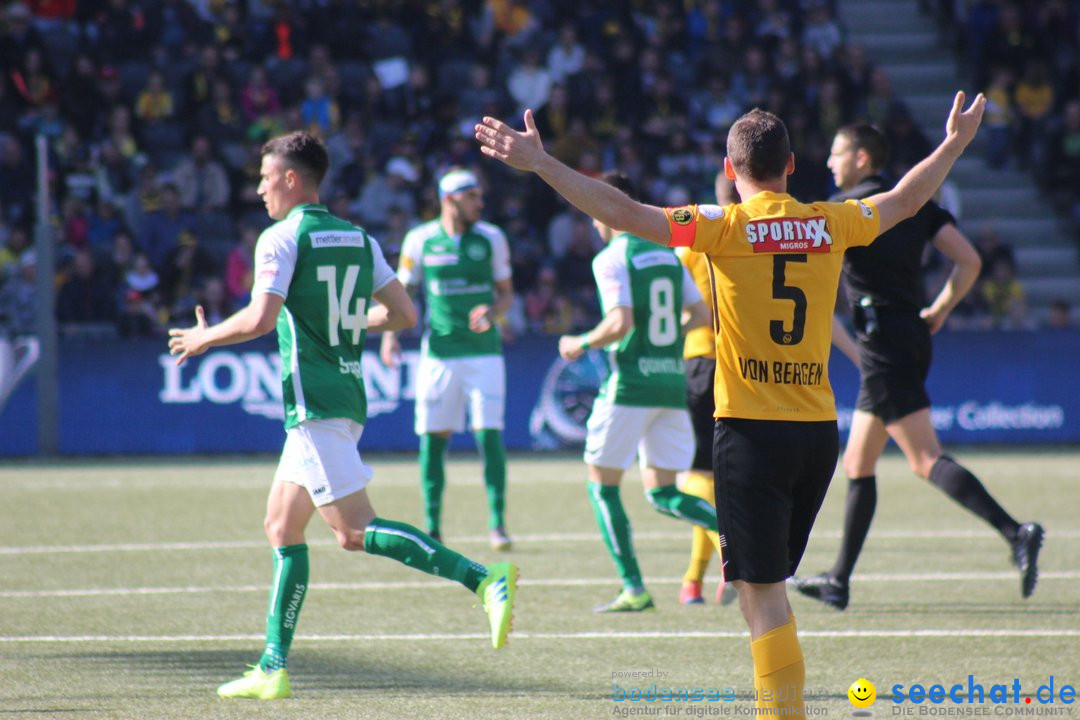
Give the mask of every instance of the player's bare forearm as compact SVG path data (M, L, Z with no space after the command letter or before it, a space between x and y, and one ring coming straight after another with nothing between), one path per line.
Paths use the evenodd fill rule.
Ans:
M613 228L631 233L665 246L670 242L670 230L663 209L636 202L619 190L598 179L589 177L571 168L545 152L530 109L524 115L525 131L517 131L496 118L486 117L475 128L475 135L483 153L519 170L534 172L571 203L588 215Z
M880 221L880 232L884 232L903 220L915 214L935 193L947 176L954 164L974 137L981 121L986 102L985 98L980 92L967 110L963 109L965 94L958 91L946 125L946 137L932 153L913 167L891 190L867 198L878 208Z
M186 329L173 328L169 332L170 337L169 344L170 354L176 356L178 365L183 363L187 358L199 355L211 348L241 343L265 335L274 329L277 317L284 302L284 297L267 293L261 293L252 298L251 303L217 325L211 326L206 325L204 312L201 306L196 307L196 325Z
M712 322L711 312L707 304L702 300L684 308L682 315L682 331L685 333L693 329L704 326Z
M604 347L621 339L633 328L634 324L632 312L628 307L619 306L612 309L605 316L593 329L580 335L568 335L560 337L559 346L560 355L567 360L573 360L583 354L587 347Z
M367 315L368 331L390 333L414 327L417 321L417 311L406 289L398 280L394 279L374 294L374 298L380 303L368 311ZM391 337L391 342L396 342L396 337Z
M832 344L838 349L858 367L860 365L857 346L854 340L838 317L834 314L832 324Z

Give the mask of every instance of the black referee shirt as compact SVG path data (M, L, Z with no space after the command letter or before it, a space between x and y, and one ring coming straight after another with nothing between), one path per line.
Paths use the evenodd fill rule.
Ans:
M944 225L956 223L951 214L932 201L928 201L914 216L901 222L881 235L870 246L849 248L844 255L843 272L854 305L862 298L870 297L874 305L920 310L925 304L921 270L924 248ZM867 178L851 190L839 192L831 197L831 201L844 201L850 199L861 199L885 191L890 187L882 177L876 175Z

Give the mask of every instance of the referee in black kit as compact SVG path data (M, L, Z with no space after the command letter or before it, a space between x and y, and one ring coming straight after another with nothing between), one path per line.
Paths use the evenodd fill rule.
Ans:
M950 312L975 284L981 264L977 253L957 228L952 215L931 200L913 217L896 225L868 246L848 249L843 260L843 274L850 294L860 362L860 389L842 462L849 480L842 543L834 568L818 576L791 579L800 593L843 611L849 603L849 580L870 527L876 504L875 466L890 437L898 444L913 471L995 528L1008 541L1021 576L1021 595L1030 597L1037 582L1037 560L1045 531L1038 523L1017 523L988 492L976 476L943 452L931 422L929 397L924 386L931 362L931 335L942 328ZM882 133L870 125L850 125L837 131L827 163L840 190L830 201L865 198L889 188L879 173L888 160L888 144ZM940 293L929 306L925 306L920 264L927 241L953 261L955 266Z

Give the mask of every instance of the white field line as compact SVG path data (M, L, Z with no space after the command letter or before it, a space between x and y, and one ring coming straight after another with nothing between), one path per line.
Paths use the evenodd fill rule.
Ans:
M990 629L925 629L921 630L848 630L826 631L800 630L800 638L844 639L906 638L919 637L923 638L1080 637L1080 630L1053 629L1000 630ZM40 635L0 636L0 643L10 644L19 643L102 643L115 642L138 643L163 643L224 642L231 641L258 642L265 639L265 635L249 634L227 635ZM515 631L513 635L514 640L619 639L746 638L750 635L745 631L682 631L538 632ZM461 640L475 641L487 638L486 633L413 633L409 634L332 634L297 635L304 642L410 641Z
M253 592L266 593L267 585L234 585L230 586L195 586L32 590L12 590L0 591L0 598L55 598L139 595L148 596L221 593L227 594ZM1010 581L1015 579L1016 571L1006 572L943 572L937 573L857 574L853 576L856 582L905 582ZM312 583L310 589L314 591L375 591L420 589L425 590L458 589L458 584L450 581L434 579L417 581L334 583ZM565 578L521 579L519 585L533 587L574 587L611 585L612 579L606 578ZM1080 571L1044 571L1039 573L1040 581L1080 579ZM680 577L647 577L649 584L674 585L683 582Z
M189 551L267 548L266 540L240 540L230 541L124 543L89 545L52 545L0 546L0 555L59 554L86 553ZM882 530L871 533L874 538L897 540L939 540L996 538L997 534L989 530L935 530L923 531L901 530ZM561 533L514 535L514 542L522 543L600 542L600 534L591 533ZM658 532L634 532L635 541L671 540L684 541L689 537L689 529L679 532L672 531ZM1072 540L1080 538L1080 529L1047 530L1047 539L1054 541L1065 539ZM490 539L485 535L474 535L451 539L453 545L476 544L486 544ZM841 531L837 530L814 532L814 537L836 539L841 538ZM333 539L313 539L306 542L310 546L326 546L337 544Z

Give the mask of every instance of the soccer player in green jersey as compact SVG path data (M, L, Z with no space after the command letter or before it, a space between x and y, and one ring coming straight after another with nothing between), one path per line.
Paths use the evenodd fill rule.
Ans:
M598 612L632 612L653 609L654 603L644 584L633 547L630 524L619 497L622 475L638 455L647 500L658 512L694 523L715 533L717 526L716 512L706 500L686 494L676 487L676 473L689 469L696 445L687 408L683 355L684 331L709 322L710 314L702 296L673 251L594 221L594 225L607 246L592 260L603 314L600 324L584 334L562 336L558 344L561 356L573 361L591 347L606 348L610 352L612 372L603 385L588 420L584 459L588 466L588 495L602 536L625 587L614 600L594 608ZM605 181L633 197L631 182L624 174L608 173Z
M505 518L506 458L503 436L505 401L505 371L500 332L494 320L509 309L513 297L509 251L505 235L499 228L480 219L484 197L474 172L454 167L439 179L440 216L411 230L404 238L397 278L408 288L423 283L427 310L427 324L416 381L415 428L420 440L420 461L426 528L431 537L440 538L442 497L445 484L445 456L451 434L464 431L466 407L483 461L488 503L491 546L498 551L511 549ZM383 334L381 353L384 364L395 366L401 350L395 333Z
M273 549L274 577L270 595L265 649L257 665L241 678L218 687L219 696L266 699L292 696L286 664L298 617L309 585L308 552L303 531L316 511L330 527L344 549L386 556L425 572L457 581L480 596L489 618L493 646L502 648L509 632L518 571L510 562L485 567L456 553L410 525L377 517L365 489L373 474L356 449L366 421L366 400L361 361L366 331L400 330L415 325L417 313L404 287L396 279L377 242L363 230L330 214L319 202L318 189L330 163L323 143L304 131L271 139L263 148L258 192L275 224L262 233L255 248L255 278L250 305L218 324L208 327L202 307L197 307L195 327L170 330L169 348L179 364L214 347L247 341L277 329L281 356L286 439L268 499L264 528Z

